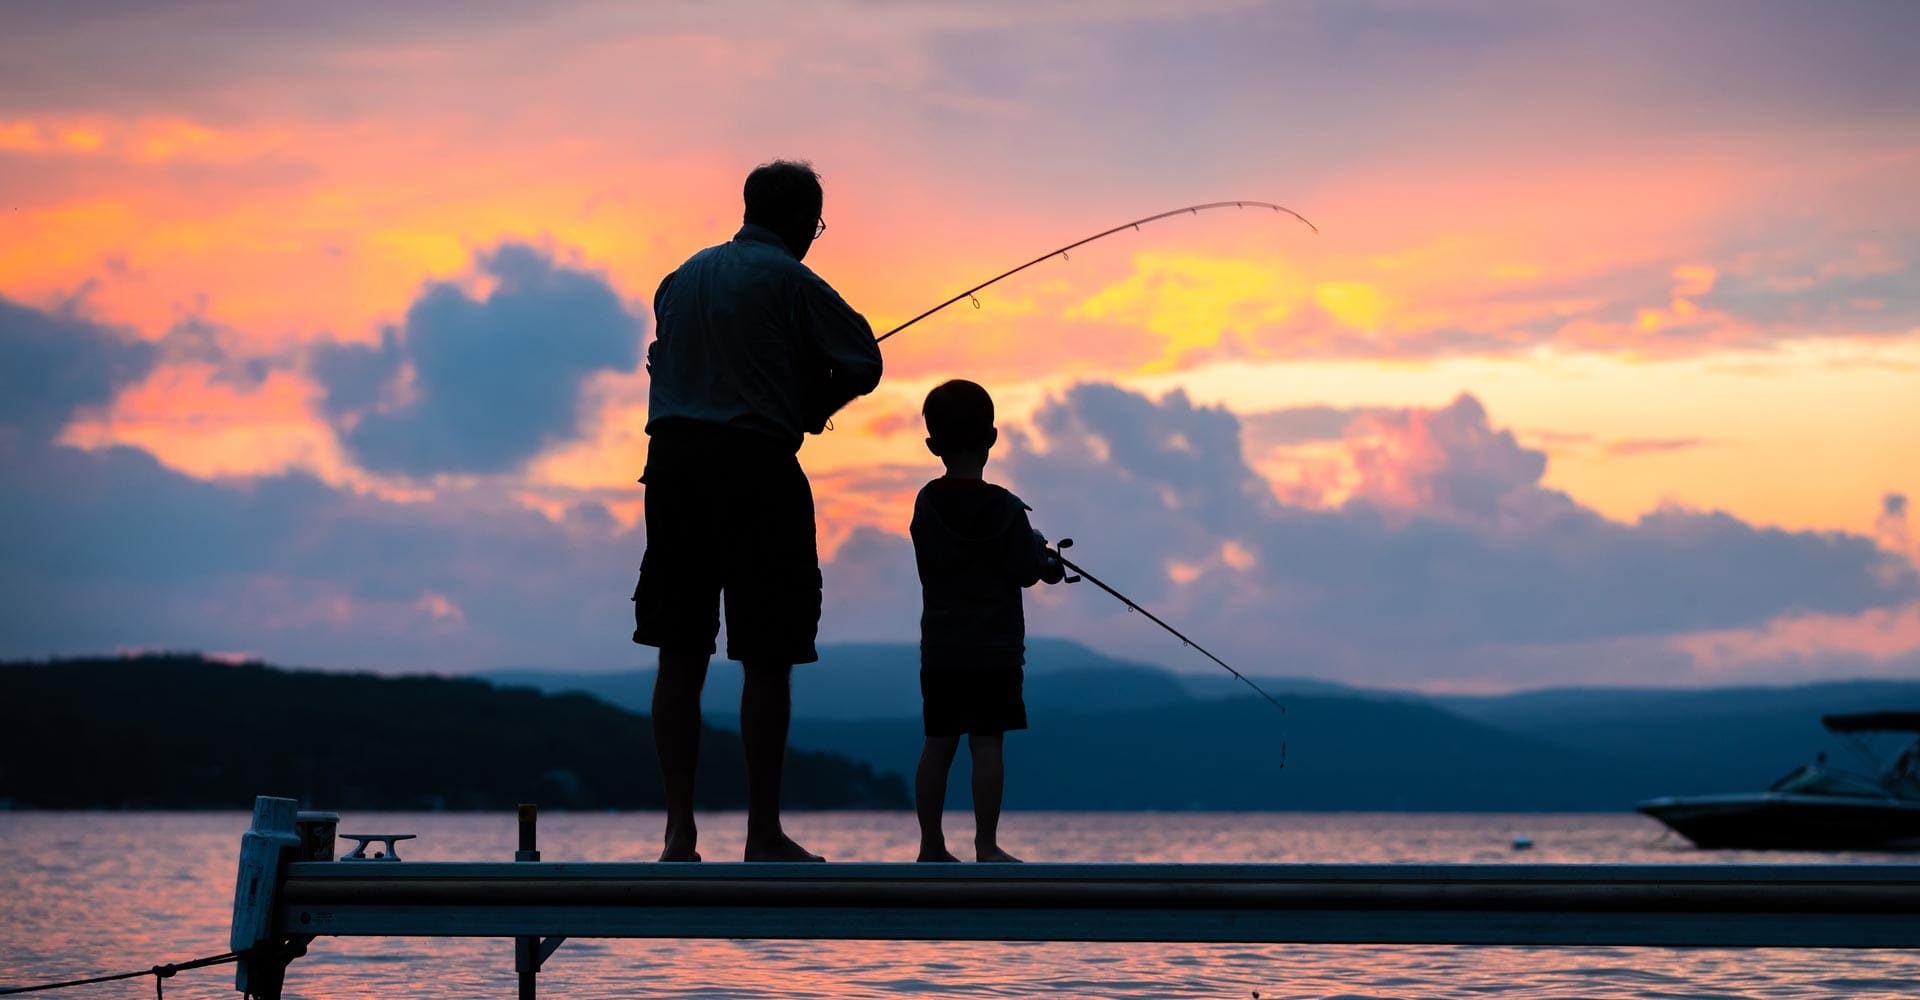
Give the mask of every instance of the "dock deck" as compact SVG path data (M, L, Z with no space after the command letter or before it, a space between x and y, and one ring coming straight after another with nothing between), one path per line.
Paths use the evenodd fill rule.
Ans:
M294 934L714 938L1705 946L1710 947L1911 947L1920 944L1920 865L1547 865L1055 864L991 865L701 863L697 864L404 862L390 865L301 862L287 865L275 925Z

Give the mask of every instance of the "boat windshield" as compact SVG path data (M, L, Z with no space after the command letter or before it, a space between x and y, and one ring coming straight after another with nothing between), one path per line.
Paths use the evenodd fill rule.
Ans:
M1770 790L1774 792L1807 795L1822 795L1884 798L1889 797L1887 790L1865 778L1812 765L1804 765L1774 783Z

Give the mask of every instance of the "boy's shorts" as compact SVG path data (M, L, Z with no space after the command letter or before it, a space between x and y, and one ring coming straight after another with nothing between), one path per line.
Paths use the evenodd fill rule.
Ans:
M652 434L644 476L647 545L635 593L635 643L678 651L714 653L723 591L728 639L726 657L741 662L790 664L814 662L822 595L811 488L794 454L774 437L710 424L681 423L659 428Z
M1029 728L1022 692L1024 672L1018 657L974 657L964 654L939 654L923 652L920 678L923 701L924 733L930 737L954 737L969 733L996 733Z

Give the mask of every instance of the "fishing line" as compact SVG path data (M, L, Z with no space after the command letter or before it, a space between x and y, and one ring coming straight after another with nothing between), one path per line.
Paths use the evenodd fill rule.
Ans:
M899 325L876 338L876 343L881 342L922 320L964 299L970 300L979 309L976 293L1002 280L1056 256L1067 259L1068 251L1128 229L1138 230L1140 226L1174 216L1227 207L1239 208L1256 207L1290 215L1304 224L1317 235L1319 231L1316 226L1299 213L1279 205L1263 201L1235 200L1205 203L1178 208L1130 221L1060 247L961 292Z
M1071 538L1063 538L1057 543L1055 556L1062 566L1074 574L1062 581L1071 584L1082 579L1095 585L1122 602L1131 610L1141 614L1183 642L1186 646L1196 649L1254 691L1285 716L1287 709L1259 685L1211 652L1133 600L1068 559L1061 553L1074 544ZM1284 737L1281 742L1279 767L1285 768L1287 745Z

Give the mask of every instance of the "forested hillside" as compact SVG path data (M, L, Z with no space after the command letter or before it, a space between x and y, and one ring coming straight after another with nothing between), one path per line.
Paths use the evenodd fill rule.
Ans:
M662 804L649 720L590 696L498 687L476 680L284 670L257 664L231 665L186 655L0 664L0 796L17 808L249 808L255 794L284 795L321 808L493 810L524 802L574 809L653 809ZM797 749L789 753L784 798L792 808L899 808L909 804L903 780L841 757ZM699 799L702 808L742 808L745 803L744 769L737 734L710 727L703 742Z

